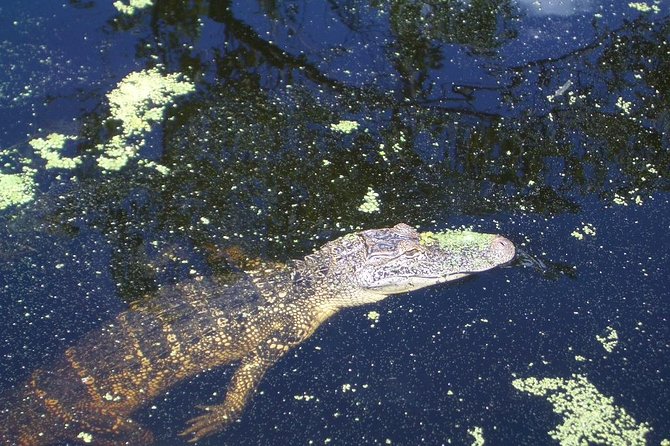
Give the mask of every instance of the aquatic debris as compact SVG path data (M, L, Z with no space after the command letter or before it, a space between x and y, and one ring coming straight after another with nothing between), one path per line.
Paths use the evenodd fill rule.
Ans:
M557 97L561 96L569 90L573 84L573 82L569 79L555 91L553 95L548 95L547 98L549 102L553 102L553 100Z
M165 109L175 97L193 92L195 88L194 83L183 81L181 74L174 74L164 75L154 68L129 74L107 96L109 102L111 115L107 121L120 121L120 134L113 136L107 143L98 145L98 149L105 153L96 160L99 166L106 170L118 170L125 166L129 160L135 158L145 143L143 136L152 129L152 124L161 120Z
M619 339L617 331L611 327L606 327L606 332L605 336L596 335L596 339L600 342L605 350L610 353L615 349L618 344Z
M61 153L67 141L76 139L76 137L55 133L51 133L45 138L34 138L28 142L33 148L46 162L46 169L72 169L82 162L80 157L63 157Z
M563 416L563 422L555 428L549 431L549 435L563 446L585 446L591 444L599 444L615 446L642 446L646 444L645 437L651 429L648 423L638 424L624 409L613 404L613 398L604 395L583 375L573 374L571 379L553 378L546 378L540 379L533 377L522 379L516 379L511 383L517 390L537 396L545 397L553 406L553 412Z
M340 120L338 123L330 125L331 130L335 132L348 134L358 129L359 123L355 121L347 120Z
M358 208L359 211L366 213L370 213L379 212L380 208L380 204L378 200L379 194L374 191L371 187L368 187L367 193L364 197L363 202Z

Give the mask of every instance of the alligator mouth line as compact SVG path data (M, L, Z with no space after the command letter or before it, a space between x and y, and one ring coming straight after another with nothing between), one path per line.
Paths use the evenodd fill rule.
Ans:
M427 282L435 284L445 283L462 277L479 273L476 271L471 272L456 272L445 275L429 276L397 276L399 281L403 281L403 283L413 288L416 283ZM379 285L368 288L373 290L386 288L390 285Z

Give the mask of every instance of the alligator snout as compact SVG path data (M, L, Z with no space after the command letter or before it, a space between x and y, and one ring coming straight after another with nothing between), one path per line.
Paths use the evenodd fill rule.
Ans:
M516 250L514 245L511 241L506 238L502 236L498 235L493 240L491 244L492 252L495 257L498 258L501 264L508 263L514 259Z

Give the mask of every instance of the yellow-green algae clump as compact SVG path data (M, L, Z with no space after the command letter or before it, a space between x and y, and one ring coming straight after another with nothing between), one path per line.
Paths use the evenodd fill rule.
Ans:
M582 232L581 233L579 228L575 230L571 233L571 237L572 236L579 240L583 240L584 239L584 235L595 237L596 233L596 230L594 226L588 223L582 226L581 230Z
M0 173L0 210L3 210L11 206L24 204L32 200L36 186L34 179L35 170L24 167L23 172L10 174Z
M379 322L380 314L379 312L372 310L374 311L369 311L367 314L367 318L374 322L374 323L378 323Z
M129 0L128 4L123 3L122 1L118 0L113 3L113 6L120 12L127 15L131 15L135 13L137 9L143 9L149 7L153 5L153 0Z
M363 199L363 203L358 207L358 210L365 213L370 213L379 212L380 208L380 204L378 198L379 194L370 187L369 186L367 192Z
M483 430L481 427L477 426L471 429L468 429L468 434L472 436L473 438L472 446L484 446L485 444L485 439L483 434Z
M56 133L51 133L45 138L36 138L28 142L33 148L46 162L46 169L72 169L82 162L80 157L63 157L61 153L67 140L75 140L75 137Z
M511 384L518 390L537 396L544 396L553 406L553 412L563 416L563 423L548 432L551 437L556 440L563 446L587 446L591 444L618 446L641 446L646 444L645 437L651 430L647 423L638 424L624 409L613 404L613 398L601 394L595 386L583 375L573 374L571 379L553 378L538 379L534 377L523 379L515 379Z
M447 249L459 249L465 246L471 246L478 250L484 250L488 248L493 240L496 236L492 234L474 232L467 230L448 230L436 233L428 231L420 234L420 243L426 245L437 244L441 247Z
M89 433L81 431L77 436L77 440L78 439L85 443L92 443L93 441L93 435Z
M610 353L615 349L618 344L619 339L617 331L613 327L607 326L605 336L596 335L596 338L607 352Z
M335 132L348 134L358 129L359 123L355 121L347 120L342 120L337 123L330 125L331 130Z
M654 4L650 6L650 5L645 2L630 2L632 3L628 3L628 6L633 9L637 10L641 12L653 12L658 14L660 12L660 8L658 5Z
M183 81L181 75L177 74L164 75L156 69L151 69L128 74L107 97L109 102L111 115L108 121L120 121L119 129L121 133L114 136L107 143L98 145L98 149L105 153L97 159L99 167L108 170L119 170L126 165L129 160L135 158L144 144L143 136L151 130L152 124L161 120L166 107L170 104L175 97L193 92L195 88L192 82Z

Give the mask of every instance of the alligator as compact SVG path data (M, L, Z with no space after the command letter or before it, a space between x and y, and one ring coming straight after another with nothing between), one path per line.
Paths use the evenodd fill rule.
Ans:
M0 405L0 436L5 444L46 445L61 442L90 443L101 445L142 445L154 442L152 433L130 418L133 413L181 381L226 364L237 364L222 403L204 407L200 415L190 420L181 435L193 442L218 432L240 417L245 406L267 370L289 351L310 337L321 324L342 309L380 301L390 296L453 280L507 263L515 256L514 244L502 236L465 231L419 232L402 222L394 227L354 232L327 243L310 255L283 265L269 265L242 274L234 281L219 281L202 277L162 289L155 301L160 303L128 309L65 351L61 358L49 366L35 370L26 382L3 399Z

